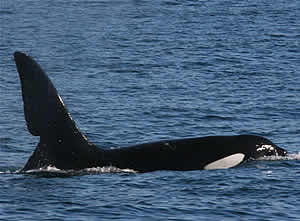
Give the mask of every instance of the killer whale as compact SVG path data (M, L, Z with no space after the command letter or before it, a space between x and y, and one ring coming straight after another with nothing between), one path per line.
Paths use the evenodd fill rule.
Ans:
M113 166L122 169L131 169L138 172L149 172L157 170L176 170L180 171L210 169L218 169L234 167L250 159L255 159L265 156L283 156L287 155L287 151L279 147L266 138L260 136L250 135L218 136L212 136L171 140L167 140L141 144L115 149L110 149L99 147L93 144L84 136L76 125L56 89L46 74L37 62L32 58L24 53L18 51L14 53L14 57L21 84L22 94L24 109L24 114L29 132L34 136L39 136L40 140L32 155L29 158L22 170L23 172L35 169L44 168L50 166L54 166L59 169L66 170L79 170L87 168L98 167Z

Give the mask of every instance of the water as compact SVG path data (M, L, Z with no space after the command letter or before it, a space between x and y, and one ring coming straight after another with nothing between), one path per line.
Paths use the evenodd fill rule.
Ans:
M0 0L0 94L0 220L210 220L299 220L300 169L299 165L300 85L300 4L298 0L269 0L237 1L233 0L189 1L171 0L151 1L147 0L91 1L46 1L10 1ZM92 142L107 148L124 146L155 140L213 135L256 134L264 136L291 152L288 158L256 161L228 170L178 172L174 171L159 171L151 173L139 174L129 171L120 171L115 168L93 168L80 172L48 170L29 174L18 174L38 142L38 138L30 135L25 126L19 81L12 55L15 50L25 51L36 59L47 72L63 98L77 124Z

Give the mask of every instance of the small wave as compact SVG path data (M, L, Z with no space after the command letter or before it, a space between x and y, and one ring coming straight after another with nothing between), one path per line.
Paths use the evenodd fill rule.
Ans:
M14 11L9 10L5 10L4 8L4 10L0 10L0 14L5 15L9 15L14 14Z
M203 119L212 120L233 120L233 118L231 117L226 116L212 115L207 115L203 117L205 118Z

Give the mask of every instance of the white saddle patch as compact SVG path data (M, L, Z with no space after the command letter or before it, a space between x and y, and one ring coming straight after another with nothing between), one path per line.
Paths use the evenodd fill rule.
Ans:
M242 162L246 154L238 153L223 158L206 165L204 168L205 170L218 169L225 169L230 168L236 166Z

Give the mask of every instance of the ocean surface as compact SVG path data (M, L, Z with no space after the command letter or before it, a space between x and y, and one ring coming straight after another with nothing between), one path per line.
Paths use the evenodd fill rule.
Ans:
M300 0L295 0L202 0L93 0L50 0L37 1L31 0L0 1L0 220L206 220L300 220L300 40ZM24 118L20 84L13 59L13 53L17 50L25 52L36 59L48 74L61 95L78 126L90 141L106 149L159 140L216 135L254 134L264 136L289 151L288 157L265 159L249 162L232 169L181 172L175 171L160 171L142 174L115 168L92 168L76 173L49 168L43 172L31 174L17 173L24 165L39 141L28 132Z

